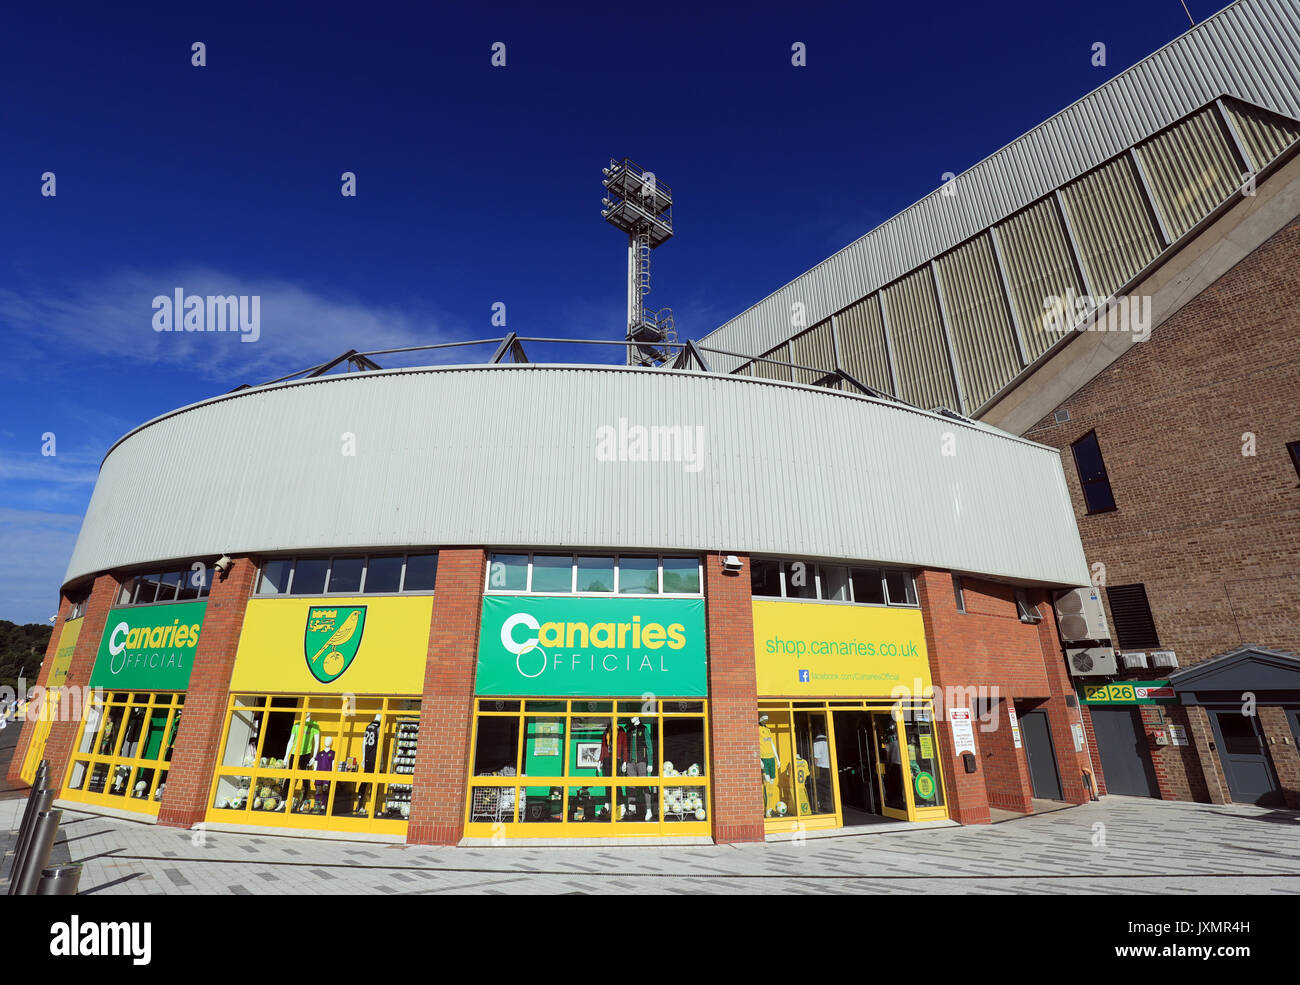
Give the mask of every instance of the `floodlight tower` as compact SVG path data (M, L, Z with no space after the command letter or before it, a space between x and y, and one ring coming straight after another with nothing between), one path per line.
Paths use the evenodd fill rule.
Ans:
M609 166L603 169L605 193L602 215L607 222L628 234L627 341L637 343L627 349L628 365L657 366L671 358L675 352L661 348L661 343L677 341L671 308L654 310L646 307L645 300L650 291L650 253L673 236L671 190L652 173L625 158L610 160Z

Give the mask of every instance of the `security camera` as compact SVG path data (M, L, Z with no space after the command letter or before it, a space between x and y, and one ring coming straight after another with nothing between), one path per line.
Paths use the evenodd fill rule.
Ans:
M58 617L57 618L57 614L48 617L48 621L52 624L56 622Z
M230 569L233 564L233 559L229 556L224 554L214 563L214 568L223 578L228 574Z
M735 554L724 556L722 563L723 570L726 572L737 573L742 570L743 564Z

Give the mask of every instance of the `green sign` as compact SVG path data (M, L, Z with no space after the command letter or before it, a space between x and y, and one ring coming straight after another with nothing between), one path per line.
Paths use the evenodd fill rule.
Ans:
M1171 704L1176 702L1176 696L1167 679L1160 681L1132 681L1093 685L1082 685L1081 696L1083 703L1091 705L1112 704Z
M116 609L109 613L90 680L90 686L112 689L163 690L186 690L208 601L200 601Z
M932 800L935 792L935 782L933 777L930 773L922 771L916 774L914 781L915 790L919 799L926 801Z
M476 690L479 695L526 696L627 696L702 697L707 694L704 601L693 599L488 596L483 599Z
M330 683L339 677L353 662L361 642L365 624L366 606L315 606L308 609L304 637L304 653L310 673L321 683Z

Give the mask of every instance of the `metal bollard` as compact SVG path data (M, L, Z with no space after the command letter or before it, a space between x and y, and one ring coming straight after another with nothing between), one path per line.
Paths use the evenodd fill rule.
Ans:
M26 858L20 874L16 890L12 895L35 895L41 873L47 865L57 834L62 814L62 810L47 810L38 814L33 829L33 833Z
M82 871L82 863L72 863L72 864L47 867L42 870L41 877L36 889L36 895L69 896L78 894L79 879Z
M49 786L49 761L46 759L42 759L35 774L33 784L33 789L47 789Z
M49 812L56 793L53 789L33 789L29 801L25 827L20 830L14 853L14 860L10 874L9 895L17 895L16 889L28 855L36 825L36 820L41 812Z

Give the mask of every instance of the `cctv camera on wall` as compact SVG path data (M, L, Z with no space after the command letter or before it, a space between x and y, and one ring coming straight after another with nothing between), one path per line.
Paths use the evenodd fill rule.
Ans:
M233 559L228 555L223 554L214 564L215 570L224 578L229 572L233 564Z

